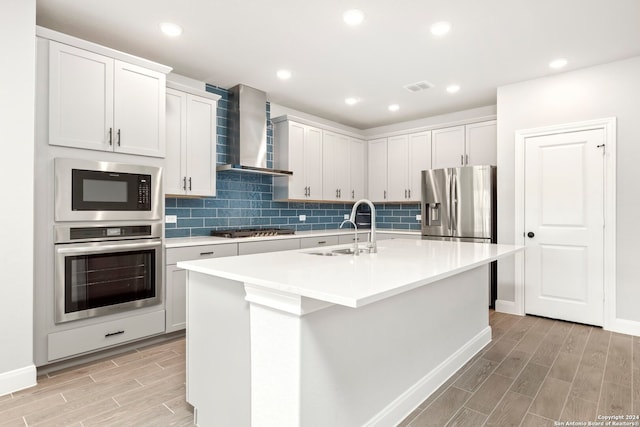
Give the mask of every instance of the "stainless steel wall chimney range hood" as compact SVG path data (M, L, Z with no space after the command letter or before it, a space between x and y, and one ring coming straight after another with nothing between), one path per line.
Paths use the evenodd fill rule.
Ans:
M293 175L290 171L267 168L267 133L266 110L266 93L262 91L243 85L237 85L229 90L228 128L229 148L229 156L230 164L221 165L217 166L216 171L238 171L281 176Z

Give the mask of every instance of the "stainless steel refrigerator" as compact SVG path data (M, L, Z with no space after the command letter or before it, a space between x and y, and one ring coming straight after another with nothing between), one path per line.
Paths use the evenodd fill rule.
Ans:
M421 222L423 239L431 239L489 243L496 243L497 239L496 202L496 166L469 166L465 167L426 170L422 172L422 211ZM490 297L489 306L494 307L496 296L496 262L490 265Z

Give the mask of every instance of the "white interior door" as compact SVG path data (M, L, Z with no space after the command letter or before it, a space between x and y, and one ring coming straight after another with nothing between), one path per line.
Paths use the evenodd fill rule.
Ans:
M525 230L525 313L596 325L603 325L604 287L604 246L603 177L604 159L603 154L604 130L598 129L529 137L525 141Z

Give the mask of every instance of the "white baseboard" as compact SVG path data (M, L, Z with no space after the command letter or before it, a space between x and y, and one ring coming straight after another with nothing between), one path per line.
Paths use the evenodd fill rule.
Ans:
M475 355L491 341L491 328L488 326L420 380L397 398L364 425L368 427L395 425L407 416L434 392Z
M520 311L515 302L511 301L501 300L496 300L495 305L495 311L503 313L523 316L525 314Z
M640 336L640 322L623 319L618 318L606 323L604 329L623 334L633 335L636 336Z
M25 367L4 373L0 373L0 396L30 387L35 386L37 383L36 376L37 378L37 373L35 365L30 365Z

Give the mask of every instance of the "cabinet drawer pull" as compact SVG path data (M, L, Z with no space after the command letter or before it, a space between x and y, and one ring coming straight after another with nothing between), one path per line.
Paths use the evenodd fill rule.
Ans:
M410 200L411 196L411 189L408 189L408 197Z
M186 177L187 176L183 177L183 190L185 190L185 192L187 188L186 185Z
M114 332L105 334L105 338L122 334L124 334L125 331L123 330L122 330Z
M461 157L460 155L461 159L461 165L464 165L464 157L461 153Z
M113 128L110 127L109 130L109 145L112 146L113 144Z
M119 128L117 131L117 145L120 146L121 146L121 131Z
M469 163L468 154L465 154L465 162L467 166Z
M328 242L324 241L318 241L318 244L325 244Z
M213 255L214 253L214 251L210 251L208 252L202 252L201 251L200 256Z
M192 189L192 179L193 178L189 177L189 191L193 190Z

